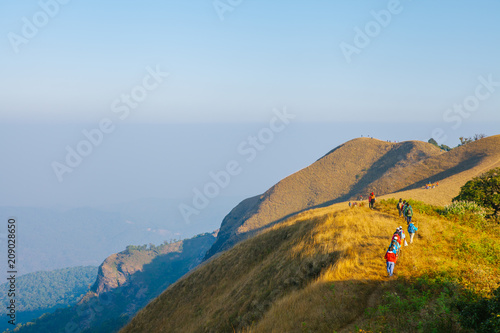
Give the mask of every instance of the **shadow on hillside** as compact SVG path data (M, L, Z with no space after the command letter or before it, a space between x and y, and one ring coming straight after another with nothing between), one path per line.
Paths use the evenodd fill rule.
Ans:
M251 237L257 233L284 221L296 215L312 209L322 208L330 206L334 204L348 201L362 193L368 192L368 188L378 180L388 175L388 172L397 175L398 167L402 167L402 173L406 172L405 168L420 162L431 156L422 151L416 150L415 143L410 141L394 147L388 151L373 164L359 180L351 187L347 193L335 199L324 202L316 205L312 205L297 211L288 214L259 228L243 233L235 235L234 230L243 224L248 217L255 213L258 208L259 201L258 196L252 198L252 207L249 211L245 211L245 217L240 219L241 223L237 223L230 231L226 237L219 237L214 247L210 249L204 259L205 260L215 253L221 251L225 251L240 241ZM473 154L453 167L425 178L407 186L401 187L394 186L394 188L384 190L375 188L371 189L378 195L384 195L397 192L421 188L430 180L434 181L439 181L468 170L475 167L481 163L486 154ZM234 237L232 242L228 243L229 234ZM337 148L325 155L326 156L336 150Z
M486 155L483 154L479 155L475 155L461 162L457 166L453 167L434 175L428 179L422 180L397 191L403 191L421 188L425 187L426 184L431 178L433 182L439 181L438 182L455 175L473 168L480 164L483 159Z
M352 253L335 249L328 251L307 251L296 254L297 249L315 247L315 241L308 236L321 221L311 220L306 223L286 225L266 232L234 247L193 272L184 279L174 285L136 316L123 332L145 332L146 328L167 322L178 328L177 331L233 332L233 328L238 331L259 321L275 302L293 293L304 289L319 278L322 273L337 262L340 258L352 255ZM191 322L199 320L199 330L193 327Z
M319 207L327 206L336 203L347 201L354 197L356 197L367 191L367 187L383 177L390 169L395 167L399 163L410 163L412 164L421 161L429 156L419 150L417 154L413 154L413 150L415 147L415 143L411 142L405 142L400 145L390 150L375 162L361 179L353 185L349 192L340 197L320 205ZM388 193L377 193L377 195L382 195ZM372 189L378 192L380 192L380 189Z
M401 157L403 153L409 154L414 143L408 142L398 148L388 152L374 164L370 170L351 189L348 193L336 199L330 200L320 204L308 207L298 211L288 214L283 217L257 229L252 230L246 233L239 234L237 240L233 244L245 239L249 238L261 231L280 223L296 215L312 209L322 208L330 206L337 203L348 201L354 196L356 196L364 190L367 186L380 178L382 178L389 168L398 162L404 160ZM447 178L470 169L480 164L485 155L482 154L472 156L453 167L429 177L434 181L440 181ZM410 190L424 187L430 179L424 179L400 189L396 189L395 192ZM389 193L380 192L378 195L384 195ZM417 161L420 161L424 156L421 155ZM231 248L232 245L224 249Z

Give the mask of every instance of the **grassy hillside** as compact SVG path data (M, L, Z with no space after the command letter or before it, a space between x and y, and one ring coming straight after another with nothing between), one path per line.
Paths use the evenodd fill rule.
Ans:
M490 137L456 148L449 152L443 152L432 144L416 141L408 141L400 143L391 143L374 139L360 138L352 140L338 147L310 166L284 179L261 195L245 200L226 216L221 226L217 241L208 253L207 258L218 252L228 249L241 240L250 237L253 233L296 213L315 207L327 206L334 203L357 199L361 194L366 199L369 192L375 191L378 196L402 191L408 197L420 189L429 181L440 182L439 190L432 192L435 196L431 203L442 205L450 202L452 197L458 194L460 187L468 180L489 168L500 165L500 136ZM415 195L421 200L427 200L429 192Z
M469 300L477 296L487 295L500 285L500 227L481 222L474 224L465 222L458 218L440 216L439 209L422 204L414 204L419 231L414 243L404 249L395 269L395 278L386 278L384 255L393 231L404 222L396 215L394 202L380 203L377 210L370 210L364 207L350 209L340 205L304 212L264 231L216 257L173 285L141 311L121 332L307 332L352 332L360 330L378 332L466 332L459 322L460 300Z

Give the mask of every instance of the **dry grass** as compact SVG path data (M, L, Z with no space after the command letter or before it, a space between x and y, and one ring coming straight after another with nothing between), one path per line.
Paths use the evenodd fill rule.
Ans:
M413 245L404 248L395 270L396 278L386 278L384 255L392 233L403 222L397 216L364 208L342 209L337 206L329 213L327 208L305 212L239 244L203 266L171 287L141 312L122 332L287 332L353 332L358 327L385 330L393 320L398 326L411 324L398 322L400 317L390 320L390 314L367 316L368 309L376 309L386 302L385 294L398 292L400 284L411 285L416 279L435 276L445 276L456 283L457 288L467 288L487 292L500 283L499 260L481 262L474 252L458 254L457 249L464 242L481 244L486 237L500 245L498 231L484 233L441 218L416 214L420 229ZM422 315L425 321L428 315Z

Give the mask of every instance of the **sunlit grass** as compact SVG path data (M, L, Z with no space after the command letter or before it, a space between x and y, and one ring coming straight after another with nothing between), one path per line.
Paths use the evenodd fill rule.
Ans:
M255 332L313 332L398 331L435 332L461 331L455 302L466 295L488 295L500 282L500 254L498 230L481 231L474 227L441 216L432 208L416 205L415 216L419 228L413 244L403 248L402 253L396 265L394 278L387 278L384 255L394 231L399 225L407 226L390 202L380 203L374 211L364 207L327 209L323 208L302 213L238 245L203 266L170 288L137 316L124 332L146 331L161 332L157 327L171 327L172 331Z

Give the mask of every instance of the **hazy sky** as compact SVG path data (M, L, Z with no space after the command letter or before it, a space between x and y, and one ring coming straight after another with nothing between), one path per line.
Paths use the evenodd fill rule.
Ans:
M195 187L202 188L212 180L208 174L226 168L228 162L237 161L230 185L220 189L220 195L245 196L260 193L285 176L309 164L343 141L362 135L373 135L385 140L426 139L438 135L441 142L456 146L458 136L484 132L489 135L497 134L500 127L500 42L500 1L423 1L239 0L131 1L19 1L9 0L0 2L0 86L2 202L11 205L72 205L117 202L145 197L191 197ZM74 167L68 165L67 152L79 150L87 155L73 161ZM281 119L272 111L285 109L295 118ZM267 142L253 145L250 138L259 136ZM96 142L89 147L82 141L91 142L83 130ZM60 178L54 170L54 162L58 163Z

